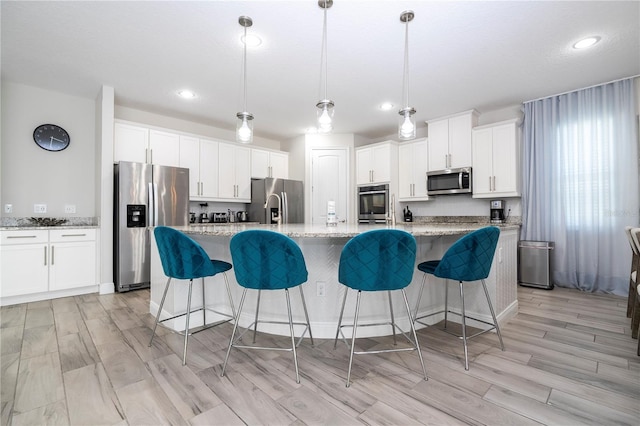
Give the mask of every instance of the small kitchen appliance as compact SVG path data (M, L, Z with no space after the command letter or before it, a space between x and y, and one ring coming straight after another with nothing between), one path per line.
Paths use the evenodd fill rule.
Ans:
M490 222L493 224L501 224L505 222L505 213L504 215L505 204L504 200L490 200Z
M249 218L248 213L245 211L238 211L236 214L238 223L239 222L248 222Z

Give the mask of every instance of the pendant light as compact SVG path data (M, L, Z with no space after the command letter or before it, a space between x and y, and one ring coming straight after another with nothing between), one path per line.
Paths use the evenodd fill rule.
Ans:
M247 42L247 28L252 26L252 19L247 16L239 16L239 24L244 27L243 48L243 65L242 69L243 73L243 88L244 92L243 99L243 111L237 113L238 122L236 128L236 140L241 143L248 144L252 142L253 136L253 115L247 111Z
M416 111L414 108L409 106L409 77L408 44L408 23L414 19L414 12L409 10L403 12L400 16L400 21L405 23L405 49L404 64L403 87L403 108L399 110L400 119L399 121L398 136L400 140L410 140L416 138L416 125L413 116Z
M327 94L327 9L333 5L333 0L318 0L318 4L320 8L324 9L323 32L321 56L321 71L320 90L322 98L316 105L317 109L318 131L320 133L329 133L333 128L333 123L332 123L334 111L334 102L328 99ZM324 92L322 92L322 86L324 82Z

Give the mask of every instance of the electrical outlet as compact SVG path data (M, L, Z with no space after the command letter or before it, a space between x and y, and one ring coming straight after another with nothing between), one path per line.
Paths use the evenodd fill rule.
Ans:
M317 286L316 291L316 295L319 297L323 297L325 296L326 284L324 281L317 281L316 284Z
M45 204L34 204L34 213L46 213L47 211L47 205Z
M12 204L5 204L4 208L4 212L7 213L11 213L13 212L13 208Z
M65 213L74 214L76 213L76 205L65 205Z

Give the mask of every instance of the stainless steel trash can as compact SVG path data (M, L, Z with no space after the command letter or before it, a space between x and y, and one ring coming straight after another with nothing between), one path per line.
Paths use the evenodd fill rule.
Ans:
M546 241L520 241L519 246L519 285L524 286L551 290L554 286L551 277L551 251L554 247L554 243Z

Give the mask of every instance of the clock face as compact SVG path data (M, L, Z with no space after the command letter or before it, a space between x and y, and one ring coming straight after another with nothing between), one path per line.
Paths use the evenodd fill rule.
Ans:
M52 124L44 124L39 126L34 130L33 137L35 142L42 148L49 151L61 151L68 147L70 143L70 136L62 127Z

